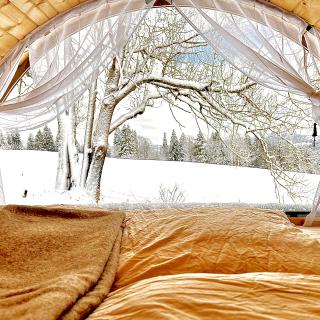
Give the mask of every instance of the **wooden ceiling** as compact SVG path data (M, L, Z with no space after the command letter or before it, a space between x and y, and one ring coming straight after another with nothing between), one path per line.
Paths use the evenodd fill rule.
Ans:
M65 12L82 3L89 0L0 0L0 60L21 40L27 35L38 27L53 19L61 13Z
M306 21L310 25L320 29L320 0L268 0L264 2L269 2L288 12L292 13L297 16Z
M0 62L20 40L24 39L27 35L50 20L86 2L95 1L93 0L0 0ZM303 19L311 25L320 29L320 0L266 0L263 2L268 2L273 4L284 10L294 14Z

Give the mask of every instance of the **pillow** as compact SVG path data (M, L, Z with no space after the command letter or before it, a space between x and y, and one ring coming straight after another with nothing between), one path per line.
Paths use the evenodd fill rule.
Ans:
M296 272L308 274L320 274L320 242L303 232L289 221L284 212L275 210L258 209L235 207L225 207L221 208L167 209L148 211L133 211L126 214L126 222L122 240L119 266L114 287L119 288L143 279L164 275L187 273L220 273L227 274L253 272Z

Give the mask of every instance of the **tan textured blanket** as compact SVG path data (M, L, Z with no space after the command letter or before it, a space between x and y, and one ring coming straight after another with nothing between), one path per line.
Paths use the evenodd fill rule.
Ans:
M0 320L14 320L25 319L32 320L63 319L83 319L97 306L105 299L113 282L118 260L124 213L92 209L57 207L34 207L9 205L0 207Z

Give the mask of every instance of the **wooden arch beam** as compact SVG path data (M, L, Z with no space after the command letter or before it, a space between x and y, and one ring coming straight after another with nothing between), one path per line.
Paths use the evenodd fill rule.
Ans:
M12 90L18 82L29 69L30 68L29 53L27 52L25 52L22 57L20 61L19 65L16 72L7 89L3 95L0 100L0 103L4 102L7 98L11 92Z

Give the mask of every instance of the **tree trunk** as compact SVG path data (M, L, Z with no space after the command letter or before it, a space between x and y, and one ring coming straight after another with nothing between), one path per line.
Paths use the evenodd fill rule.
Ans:
M61 115L58 121L60 136L61 144L59 149L58 158L58 166L56 180L56 184L55 189L58 191L65 191L74 188L78 185L78 152L76 146L75 134L74 117L74 108L72 107Z
M66 133L68 149L69 162L70 166L70 189L74 189L75 188L79 185L78 180L79 182L79 170L78 172L79 158L78 151L76 145L76 140L75 117L75 110L74 106L73 106L68 109L65 114L66 120Z
M55 189L57 191L64 191L69 190L70 186L70 167L69 163L68 142L66 137L65 122L64 115L60 115L62 116L58 119L58 123L60 134L60 141L61 139L60 146L58 156L58 164Z
M115 104L110 104L102 107L99 116L97 126L96 137L96 141L94 145L94 149L93 153L92 160L89 170L86 185L86 191L88 195L95 199L97 203L100 199L100 187L103 168L108 149L108 140L111 121L115 107Z
M97 79L93 84L90 90L89 105L87 115L87 119L85 133L84 148L83 153L82 168L81 172L80 187L85 188L86 183L88 175L90 165L92 158L92 145L93 127L95 110L96 106L97 86Z
M114 94L119 91L118 85L120 78L120 71L117 65L117 59L114 58L110 67L106 87L105 96L103 100L103 105L98 116L98 120L94 135L93 152L85 188L88 195L95 199L97 203L100 199L100 188L103 168L108 149L108 139L110 131L111 122L114 111L117 104Z

